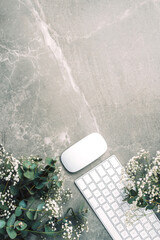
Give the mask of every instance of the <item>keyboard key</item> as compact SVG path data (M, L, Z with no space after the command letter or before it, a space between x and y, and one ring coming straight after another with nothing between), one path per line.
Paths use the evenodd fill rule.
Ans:
M89 204L90 202L91 206L94 206L92 207L96 209L99 205L99 204L94 197L93 197L89 199Z
M107 211L110 209L110 205L109 207L108 203L105 203L103 206L104 210Z
M113 211L111 210L107 212L107 215L111 218L115 215Z
M90 198L92 195L92 194L89 189L86 189L84 192L84 194L86 198Z
M133 228L133 224L127 224L126 226L128 231L131 231Z
M105 200L102 195L100 198L98 198L99 203L102 204L106 201Z
M141 238L139 236L134 239L135 240L141 240ZM146 240L146 239L145 238L145 240Z
M86 175L82 178L85 180L86 184L89 184L92 180L89 175Z
M99 189L101 190L105 188L105 186L103 182L100 182L98 185Z
M118 197L120 194L120 192L116 189L111 193L115 196L113 197Z
M112 217L112 222L116 225L121 221L116 217L114 217L113 219Z
M123 224L118 224L120 225L116 226L118 231L120 232L125 229L124 228L122 225Z
M133 229L130 233L133 238L137 237L137 232Z
M126 224L126 216L122 215L124 216L121 216L121 222L124 224Z
M122 169L122 167L118 167L116 170L119 175L121 175Z
M119 166L119 163L116 157L112 156L114 157L109 158L109 161L115 169L117 167Z
M160 229L160 220L159 222L155 222L153 225L156 229L156 230Z
M123 211L125 212L129 209L129 205L126 203L125 202L122 206Z
M98 189L93 192L96 197L99 197L101 194L99 190Z
M111 180L108 176L105 176L103 180L107 185Z
M138 229L136 230L140 232L143 228L141 224L140 223L135 226L135 228Z
M90 174L93 179L96 183L100 181L100 177L98 175L95 170L94 170L90 172Z
M77 183L81 190L84 190L86 187L86 185L82 179L79 179L77 182Z
M108 184L108 188L111 190L115 189L115 186L112 182Z
M120 178L116 175L115 174L112 178L115 183L117 183L119 180L120 182Z
M148 221L145 225L144 223L144 226L148 232L152 227L151 225Z
M89 187L92 191L96 189L96 185L93 183L92 182L89 186Z
M119 208L116 212L119 217L121 217L123 214L122 210L120 209Z
M96 169L99 175L102 177L106 175L106 173L102 167L103 166L98 166Z
M158 237L154 238L154 240L160 240L159 235ZM147 239L146 238L146 240L147 240Z
M102 192L104 196L108 196L110 193L108 189L104 189Z
M140 220L142 224L145 224L147 221L146 217L141 217Z
M113 205L111 205L114 210L118 209L119 207L117 203L115 202L113 203L111 204Z
M144 240L147 236L147 235L146 231L142 231L141 233L140 231L140 234L143 238ZM153 238L155 236L154 234ZM154 230L153 229L153 231L154 231Z
M156 217L154 215L150 215L152 216L149 216L149 219L151 222L152 223L156 221Z
M124 232L121 232L121 235L124 239L129 236L127 232L126 231L122 231Z
M110 166L109 162L108 161L108 160L104 162L103 165L105 169L108 169Z
M117 202L121 205L124 203L123 200L122 196L121 195L117 197Z
M124 188L124 185L120 182L117 183L117 187L120 191L121 190Z
M113 169L111 168L106 172L111 176L115 173Z
M152 229L149 233L153 239L156 235L157 235L155 231L155 230ZM146 236L147 236L147 235L146 234Z
M112 196L108 196L107 201L108 199L109 204L110 203L114 202L114 198Z

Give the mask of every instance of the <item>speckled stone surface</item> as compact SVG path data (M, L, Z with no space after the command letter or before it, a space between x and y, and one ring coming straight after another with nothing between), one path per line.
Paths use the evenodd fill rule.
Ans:
M141 148L145 148L155 154L156 150L160 150L160 21L160 0L154 0L52 0L0 0L0 135L1 139L7 150L13 152L14 156L37 154L44 156L56 156L61 154L66 148L92 132L98 132L102 134L108 143L108 151L100 159L76 174L70 174L63 169L65 184L73 190L73 198L69 205L77 207L83 203L84 199L74 184L75 179L114 153L123 165ZM89 216L90 233L82 235L81 240L107 240L111 239L109 235L91 210Z

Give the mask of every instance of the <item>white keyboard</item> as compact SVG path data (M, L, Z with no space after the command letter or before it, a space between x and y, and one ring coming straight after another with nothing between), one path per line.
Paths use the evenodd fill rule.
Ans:
M79 178L75 180L77 186L88 202L106 229L114 240L160 240L160 222L154 212L150 210L147 216L142 217L131 225L126 224L125 219L125 213L130 207L128 203L123 201L122 195L123 185L120 181L122 165L115 156L111 156L110 158L104 161L83 175Z

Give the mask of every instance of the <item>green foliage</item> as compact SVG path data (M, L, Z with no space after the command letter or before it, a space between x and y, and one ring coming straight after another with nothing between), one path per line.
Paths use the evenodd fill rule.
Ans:
M27 211L26 213L26 217L27 216L29 220L33 220L34 219L34 215L33 212L29 211Z
M18 187L16 186L11 186L10 189L11 194L15 196L18 195L19 191Z
M12 227L14 224L16 218L15 214L12 214L10 218L8 219L7 224L8 227Z
M10 227L6 227L6 232L7 230L8 235L11 239L15 239L17 235L16 231L12 228Z
M23 239L25 240L29 233L39 236L52 236L62 235L64 231L62 227L64 221L71 220L79 230L80 229L81 223L86 221L86 213L82 206L79 212L75 212L70 208L64 216L61 219L56 211L60 211L60 206L64 203L57 199L63 199L60 196L65 194L62 186L63 182L59 178L59 171L56 165L56 160L52 158L45 158L45 164L41 165L42 158L32 156L28 158L24 157L18 160L7 154L3 150L3 148L0 144L0 152L3 156L3 168L6 169L6 178L10 169L13 169L18 163L18 169L16 166L15 172L16 178L12 178L7 181L4 179L0 179L0 192L2 196L8 191L12 200L9 205L3 198L0 198L0 211L1 215L7 211L7 215L0 219L0 239ZM69 201L70 192L67 192L66 197ZM53 225L57 226L55 231ZM7 161L9 157L11 161ZM58 196L56 200L54 197ZM11 208L12 205L16 207ZM50 206L45 203L51 204ZM16 164L13 164L15 160ZM18 180L13 180L18 178Z
M14 228L15 228L20 231L22 231L27 228L27 224L24 222L20 221L16 221L14 224Z
M22 212L21 207L17 207L15 211L15 213L16 217L17 217L21 216Z
M19 202L19 207L26 208L27 206L26 202L23 200Z
M0 220L0 229L4 228L4 227L6 224L7 223L3 220Z

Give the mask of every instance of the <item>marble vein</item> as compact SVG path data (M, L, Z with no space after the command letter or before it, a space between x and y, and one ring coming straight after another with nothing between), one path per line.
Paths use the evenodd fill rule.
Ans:
M88 101L87 100L84 94L80 89L76 83L73 77L71 69L66 59L58 42L51 35L49 30L49 26L46 22L45 17L45 15L41 6L38 0L35 3L37 7L39 10L39 12L35 9L34 5L30 2L29 1L30 9L36 21L38 27L41 32L44 39L44 41L46 45L50 50L54 56L61 70L63 78L65 81L69 81L70 84L75 93L77 93L82 99L84 103L87 107L93 120L95 127L97 132L99 132L99 127L95 116L93 113Z
M86 40L91 38L98 34L103 28L112 26L120 22L120 21L124 21L129 18L133 16L139 8L140 8L144 5L149 3L150 1L154 1L156 2L160 0L143 0L145 1L141 2L137 5L135 4L134 6L127 9L115 18L116 19L110 22L106 21L101 22L95 29L86 34L77 36L79 35L72 36L68 34L64 37L65 36L56 35L60 38L65 38L66 40L69 44L80 39L82 39Z

